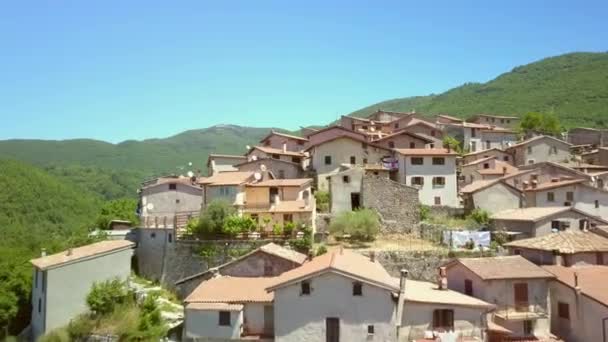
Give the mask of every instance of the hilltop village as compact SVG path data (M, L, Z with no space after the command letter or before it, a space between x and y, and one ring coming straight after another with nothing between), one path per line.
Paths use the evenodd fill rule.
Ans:
M479 114L465 120L447 115L428 116L379 110L365 118L344 116L332 126L317 129L303 128L298 136L272 130L256 146L248 146L242 155L210 154L206 169L144 181L139 192L139 225L115 219L96 243L33 259L32 321L24 335L34 340L72 323L91 308L91 288L111 280L125 281L138 297L156 298L164 306L160 316L169 340L200 341L254 340L267 341L601 341L605 339L608 296L602 284L608 277L608 197L608 132L581 127L555 137L520 129L520 117ZM97 332L86 337L92 341L120 340L120 336ZM150 291L171 293L173 301L150 296Z

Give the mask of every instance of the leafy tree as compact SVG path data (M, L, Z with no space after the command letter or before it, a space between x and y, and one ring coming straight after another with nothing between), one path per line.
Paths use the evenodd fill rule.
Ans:
M96 227L100 229L108 229L109 225L112 220L126 220L131 222L136 226L139 222L139 218L136 212L137 208L137 200L131 199L119 199L115 200L107 201L102 207L99 215L96 220Z
M374 240L379 231L380 224L378 216L372 209L362 209L355 211L349 211L341 213L335 218L332 221L329 227L330 232L335 235L343 235L348 234L352 240L359 241L369 241Z
M245 216L242 217L234 214L227 217L224 221L222 229L222 232L230 236L236 236L237 234L250 232L251 231L255 231L256 227L256 223L251 217Z
M86 299L89 309L97 315L106 315L112 312L117 306L126 302L129 297L129 293L127 289L126 284L118 279L114 279L99 283L94 283L92 288Z
M490 214L486 211L482 209L478 208L477 208L473 210L469 216L469 218L475 222L480 225L488 225L490 222Z
M425 221L429 219L431 214L431 210L430 206L421 204L419 208L420 218L421 221Z
M236 212L235 208L228 202L224 200L213 200L201 214L199 219L198 226L194 229L193 233L198 236L203 238L206 237L211 237L223 233L224 223L227 218L235 214Z
M326 191L318 191L314 194L316 202L317 210L321 212L329 212L329 209L331 200L330 193Z
M448 148L455 151L460 154L464 153L463 152L460 142L455 138L451 136L446 135L443 139L443 144L444 148Z
M561 126L559 121L556 115L552 114L534 112L530 112L523 116L520 122L520 130L524 133L535 132L539 132L543 134L555 136L559 135L561 131Z

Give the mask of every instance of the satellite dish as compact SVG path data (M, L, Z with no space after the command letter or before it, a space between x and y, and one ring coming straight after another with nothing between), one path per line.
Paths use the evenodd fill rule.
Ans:
M375 131L375 127L372 126L368 129L372 132L374 132Z
M251 149L250 145L246 145L246 149L249 150Z
M192 162L188 162L188 166L192 166Z
M263 164L260 165L260 170L263 172L267 171L267 167Z
M149 203L146 205L146 209L149 210L153 210L154 208L154 207L153 203Z
M259 158L258 157L254 155L254 156L251 157L252 160L255 161Z
M189 178L192 178L194 175L195 174L191 171L188 171L187 174Z
M256 181L260 181L262 178L262 177L261 173L257 172L255 174L254 172L254 177Z

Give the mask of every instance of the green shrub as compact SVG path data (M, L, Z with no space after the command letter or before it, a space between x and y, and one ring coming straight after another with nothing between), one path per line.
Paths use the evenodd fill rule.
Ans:
M283 227L283 233L286 235L291 236L296 226L295 223L291 222L286 222Z
M490 222L490 216L488 212L482 209L478 208L475 208L471 213L468 218L480 225L488 225Z
M156 301L158 297L154 295L148 295L141 306L140 318L138 323L137 330L128 332L126 334L126 340L150 341L157 340L166 335L168 328L162 319L160 309L158 306Z
M312 238L310 237L306 237L305 235L305 237L297 239L298 238L289 240L289 245L295 250L301 253L307 254L310 250L312 247Z
M430 206L426 205L420 205L419 210L420 216L420 220L422 221L426 221L430 219L431 211L431 210Z
M72 341L71 337L66 329L61 328L52 331L44 335L37 340L37 342L67 342ZM6 342L11 340L8 338L4 340ZM17 341L16 337L13 341Z
M331 200L330 193L326 191L318 191L314 194L316 201L316 206L318 211L323 212L329 212L329 209Z
M224 200L213 200L201 214L198 224L193 231L194 235L202 238L215 236L223 232L224 223L227 218L236 213L235 208L228 202Z
M187 234L194 234L198 227L200 223L198 217L194 217L189 219L186 226L186 230Z
M95 315L105 315L111 313L117 305L122 304L128 301L130 295L124 282L118 279L114 279L99 283L94 283L92 289L86 299L89 308Z
M218 253L218 248L215 244L211 243L207 243L205 244L200 246L198 252L199 255L205 260L209 263L210 262L215 258Z
M284 227L277 223L276 222L273 226L273 234L278 235L282 235L284 232Z
M255 231L256 227L255 221L249 217L241 217L237 215L232 215L225 218L224 223L222 229L222 233L226 234L233 237L241 233L246 233L251 231Z
M316 252L316 256L319 256L324 254L327 253L327 249L325 245L321 245L317 248Z
M88 314L78 316L78 317L70 322L67 327L67 331L71 340L79 340L84 338L91 334L95 328L96 324L95 320L90 317Z
M330 232L335 235L343 235L348 234L352 240L359 241L370 241L374 240L379 231L380 223L377 215L373 210L367 209L360 209L362 210L343 212L333 219L329 227Z

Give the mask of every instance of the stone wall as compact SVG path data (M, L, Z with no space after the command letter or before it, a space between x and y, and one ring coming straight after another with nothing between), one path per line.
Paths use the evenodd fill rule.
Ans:
M380 214L382 222L381 233L401 233L414 231L419 220L420 216L418 189L391 180L386 178L372 175L365 175L362 181L362 205L366 208L374 209Z

